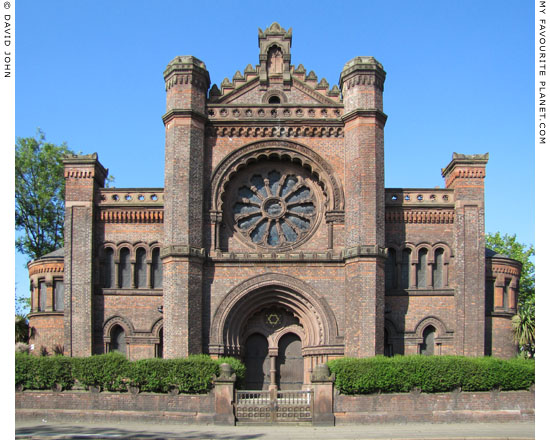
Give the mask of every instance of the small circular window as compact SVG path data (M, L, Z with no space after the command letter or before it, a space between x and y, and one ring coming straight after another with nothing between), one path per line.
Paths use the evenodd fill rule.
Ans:
M275 166L271 164L260 164L247 168L232 182L228 197L229 203L225 205L226 219L230 225L247 244L267 248L276 249L294 247L309 237L316 228L320 217L318 201L320 197L318 186L303 168L290 164L282 164Z

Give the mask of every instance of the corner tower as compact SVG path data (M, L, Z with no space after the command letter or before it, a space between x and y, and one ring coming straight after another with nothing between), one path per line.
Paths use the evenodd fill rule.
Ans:
M346 278L346 322L345 355L361 357L383 354L384 322L385 201L384 196L384 127L387 116L383 112L383 87L385 79L385 73L381 64L372 57L356 57L345 65L340 77L340 88L343 94L344 112L342 119L344 123L345 155L345 181L346 205L345 222L346 236L345 240Z
M204 133L206 120L206 94L210 84L209 75L203 62L191 56L181 56L175 58L168 66L164 73L167 95L167 111L163 118L166 133L165 154L165 173L164 240L161 256L163 261L164 323L164 343L165 357L171 358L182 357L201 352L202 344L201 334L202 322L202 267L204 259L203 230L204 221L203 216Z

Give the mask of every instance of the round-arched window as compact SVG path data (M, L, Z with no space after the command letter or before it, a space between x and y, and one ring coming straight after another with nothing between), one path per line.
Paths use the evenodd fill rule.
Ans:
M263 248L279 250L296 246L309 237L316 228L320 217L320 201L321 193L316 182L305 169L290 163L276 162L274 163L258 163L245 169L232 181L225 205L226 220L237 234L246 244Z

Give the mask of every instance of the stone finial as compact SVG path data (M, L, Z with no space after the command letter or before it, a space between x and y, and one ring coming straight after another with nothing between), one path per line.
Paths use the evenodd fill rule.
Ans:
M244 76L247 82L250 79L255 77L258 75L257 72L256 68L254 67L250 64L248 64L245 69L244 72Z
M338 87L339 86L334 85L333 87L328 93L329 96L336 97L340 95L340 91Z
M306 77L306 80L309 81L313 81L317 82L317 76L313 70L311 71L310 71Z
M270 26L263 31L261 28L258 28L259 34L259 39L264 38L271 35L283 36L286 38L292 38L292 28L289 28L288 31L281 27L277 22L273 22Z
M317 85L316 89L327 89L329 88L329 84L325 78L322 78L318 85Z
M226 77L222 82L221 85L222 95L224 95L226 94L228 89L231 90L235 88L234 84Z
M330 374L330 371L327 364L322 363L314 367L311 378L311 383L320 382L330 382L334 381L335 377L334 373Z
M215 379L216 382L235 382L236 380L236 375L233 368L232 368L230 364L226 363L221 363L219 369L219 374Z
M211 88L210 91L210 98L217 97L221 96L221 93L219 89L215 83Z

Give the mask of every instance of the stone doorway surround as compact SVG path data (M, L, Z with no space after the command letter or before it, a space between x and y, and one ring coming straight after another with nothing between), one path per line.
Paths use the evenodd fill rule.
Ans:
M210 335L209 354L213 356L232 356L244 358L247 339L254 334L263 335L268 341L268 353L270 360L269 383L277 385L277 357L279 353L279 342L286 334L294 334L301 340L301 351L303 358L303 389L311 386L311 375L316 365L327 362L331 357L340 357L344 354L343 339L338 334L335 316L323 298L319 295L306 283L294 277L278 273L268 273L250 278L233 288L220 303L213 316Z

